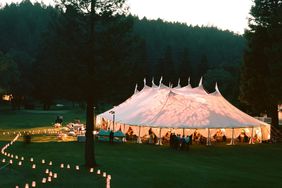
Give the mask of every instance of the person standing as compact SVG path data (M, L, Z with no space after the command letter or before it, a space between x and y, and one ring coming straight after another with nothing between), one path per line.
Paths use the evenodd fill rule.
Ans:
M110 141L110 144L113 144L114 137L114 133L111 129L109 137Z

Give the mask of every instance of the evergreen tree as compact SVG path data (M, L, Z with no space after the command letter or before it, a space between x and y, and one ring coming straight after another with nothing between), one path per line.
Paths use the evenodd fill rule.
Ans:
M115 90L125 78L126 67L128 63L127 59L129 51L128 47L132 41L129 33L132 27L132 21L121 14L126 13L126 8L124 5L124 0L105 1L101 0L62 0L59 4L61 15L58 21L51 28L51 32L55 34L47 39L45 48L49 50L42 50L42 57L49 55L48 61L44 63L45 65L61 71L59 81L65 97L73 97L72 90L78 90L78 94L85 100L87 105L86 110L86 133L85 156L85 166L90 167L96 166L93 134L94 124L93 109L94 105L97 105L97 101L105 92L111 92ZM54 83L50 75L56 73L49 70L49 81ZM112 90L109 91L109 85L112 86ZM52 41L56 41L55 45Z
M173 61L171 46L167 46L166 50L165 48L164 56L161 60L161 62L163 66L163 73L164 83L167 85L171 84L176 85L177 81L177 78L175 70L175 65Z
M191 63L189 57L189 53L187 48L184 48L181 55L180 63L179 67L178 74L180 78L181 82L184 85L189 83L187 83L188 81L188 77L191 77L192 75L192 68Z
M249 21L249 27L250 29L245 32L245 36L248 42L248 47L245 52L244 57L244 62L241 77L240 100L253 107L255 113L266 112L272 119L272 125L278 125L278 119L277 106L281 101L282 97L281 96L282 88L281 84L276 84L282 82L282 77L278 75L282 73L282 68L282 0L265 0L265 1L255 0L255 4L251 9L250 13L252 17Z
M192 80L195 86L197 86L200 79L202 77L206 74L209 68L208 59L206 55L204 54L203 53L200 59L200 61L196 69L196 74Z

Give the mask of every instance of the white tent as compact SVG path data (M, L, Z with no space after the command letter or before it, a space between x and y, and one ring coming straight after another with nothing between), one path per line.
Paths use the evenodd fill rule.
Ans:
M154 128L156 132L162 136L169 130L173 129L180 134L191 134L196 130L204 136L208 138L215 134L218 129L224 131L227 138L232 138L236 137L244 130L247 135L251 137L256 133L260 140L268 140L270 137L270 125L256 119L241 111L228 102L221 94L216 84L216 91L212 93L206 93L202 85L202 81L200 81L199 86L195 88L192 88L189 83L187 86L183 87L178 86L173 88L165 86L160 82L159 87L152 83L152 87L147 86L144 79L144 88L140 91L135 90L135 92L129 99L117 106L97 116L109 120L113 120L113 114L108 112L113 111L115 114L115 122L116 130L119 126L125 133L130 125L136 135L143 136L147 133L149 128Z

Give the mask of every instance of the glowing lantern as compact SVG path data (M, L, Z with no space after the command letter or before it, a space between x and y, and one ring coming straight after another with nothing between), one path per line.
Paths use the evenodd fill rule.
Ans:
M54 173L53 177L56 178L57 178L57 173Z
M79 170L79 166L77 164L76 166L76 170Z
M106 172L103 172L103 177L106 177Z
M42 160L42 164L45 164L45 160L43 158Z
M34 181L32 181L32 186L30 187L36 187L36 182Z
M2 96L2 100L6 101L10 101L14 98L13 97L10 93L10 95L4 95Z
M90 173L93 173L94 169L92 168L90 168Z
M49 173L49 169L46 169L45 172L47 175Z
M108 174L107 179L111 179L111 175L109 175Z
M42 181L43 184L47 183L46 182L46 178L43 178Z
M34 163L32 166L32 169L35 169L36 167L36 165Z
M51 182L52 181L52 177L49 176L48 178L48 182Z
M101 174L101 171L99 170L98 169L97 174Z
M60 168L64 168L64 164L62 164L61 163Z

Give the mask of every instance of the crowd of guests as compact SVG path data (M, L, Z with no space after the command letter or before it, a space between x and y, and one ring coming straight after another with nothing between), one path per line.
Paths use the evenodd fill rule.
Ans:
M184 134L181 138L180 134L176 135L175 133L171 133L169 143L171 148L175 150L179 150L183 151L185 150L189 150L189 145L193 144L192 143L192 135L187 135L185 138Z

